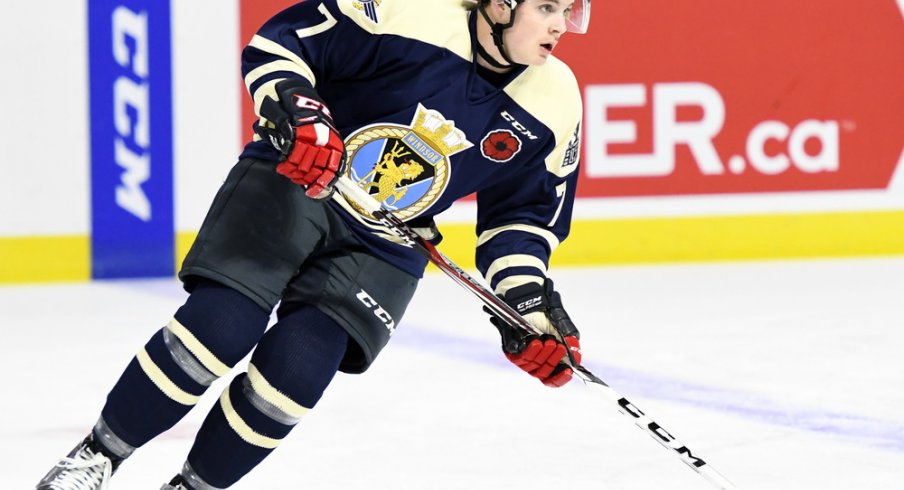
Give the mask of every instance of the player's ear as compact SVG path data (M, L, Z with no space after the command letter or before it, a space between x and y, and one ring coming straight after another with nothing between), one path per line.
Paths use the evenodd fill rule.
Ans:
M490 5L494 12L498 14L502 14L506 11L508 7L505 0L490 0Z

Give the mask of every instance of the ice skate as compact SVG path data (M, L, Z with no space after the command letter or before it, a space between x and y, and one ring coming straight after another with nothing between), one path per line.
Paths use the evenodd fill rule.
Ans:
M105 490L112 475L120 461L115 461L103 453L93 437L89 435L52 469L37 485L36 490Z
M160 490L196 490L188 484L180 475L176 475L169 483L162 486Z
M169 483L162 486L159 490L223 490L209 484L196 474L190 464L186 462L181 472L172 479Z

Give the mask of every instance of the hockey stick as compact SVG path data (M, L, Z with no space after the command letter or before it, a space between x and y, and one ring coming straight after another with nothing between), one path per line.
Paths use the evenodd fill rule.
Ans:
M493 314L501 318L514 327L535 334L540 333L515 310L497 296L486 286L463 270L444 255L431 243L419 235L390 211L386 209L368 193L347 177L343 176L338 179L336 186L345 197L360 206L407 244L418 251L443 272L461 286L476 295ZM614 405L620 412L632 418L636 426L645 431L664 447L674 453L686 464L718 488L725 490L737 490L736 486L715 470L662 427L606 383L582 366L565 360L573 369L576 376L582 379L587 387L609 403Z

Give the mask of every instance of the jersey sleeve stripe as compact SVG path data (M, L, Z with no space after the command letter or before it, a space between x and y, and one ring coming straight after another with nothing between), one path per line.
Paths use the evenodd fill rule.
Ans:
M492 284L494 276L501 271L513 267L532 267L538 269L544 276L546 273L546 264L536 256L523 254L518 254L501 257L493 261L487 271L485 276L486 282Z
M545 281L545 277L529 275L514 275L516 276L511 276L504 279L497 284L494 292L499 295L504 295L509 290L515 287L523 285L532 282L542 286Z
M253 83L270 74L281 72L287 72L296 74L304 78L310 82L308 74L295 63L287 60L277 60L272 62L264 64L252 70L245 76L244 81L248 91L251 92Z
M296 65L297 71L305 77L312 85L316 85L316 78L313 72L305 61L296 54L277 43L259 35L254 35L248 46L258 49L267 53L273 55L283 58ZM246 84L251 84L246 81Z
M556 235L545 229L533 226L520 224L513 224L487 230L481 233L477 242L478 247L488 242L498 235L505 232L512 231L520 231L536 235L547 241L549 245L550 251L555 250L558 246L560 241Z

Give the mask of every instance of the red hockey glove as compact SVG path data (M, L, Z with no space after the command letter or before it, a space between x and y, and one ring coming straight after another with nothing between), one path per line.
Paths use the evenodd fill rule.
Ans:
M270 141L282 156L282 161L276 166L276 171L298 184L306 187L305 194L314 199L325 199L333 193L332 185L345 169L345 150L343 142L333 123L330 112L313 88L300 80L288 79L277 83L276 90L280 101L267 97L261 103L260 114L272 124L256 124L255 131L265 140Z
M542 333L538 335L524 332L511 326L500 318L492 316L491 321L501 333L503 352L510 361L548 386L559 387L571 380L574 371L563 362L570 355L576 365L581 363L580 334L563 307L560 294L553 289L553 282L547 278L543 286L535 283L530 283L510 289L502 298Z

